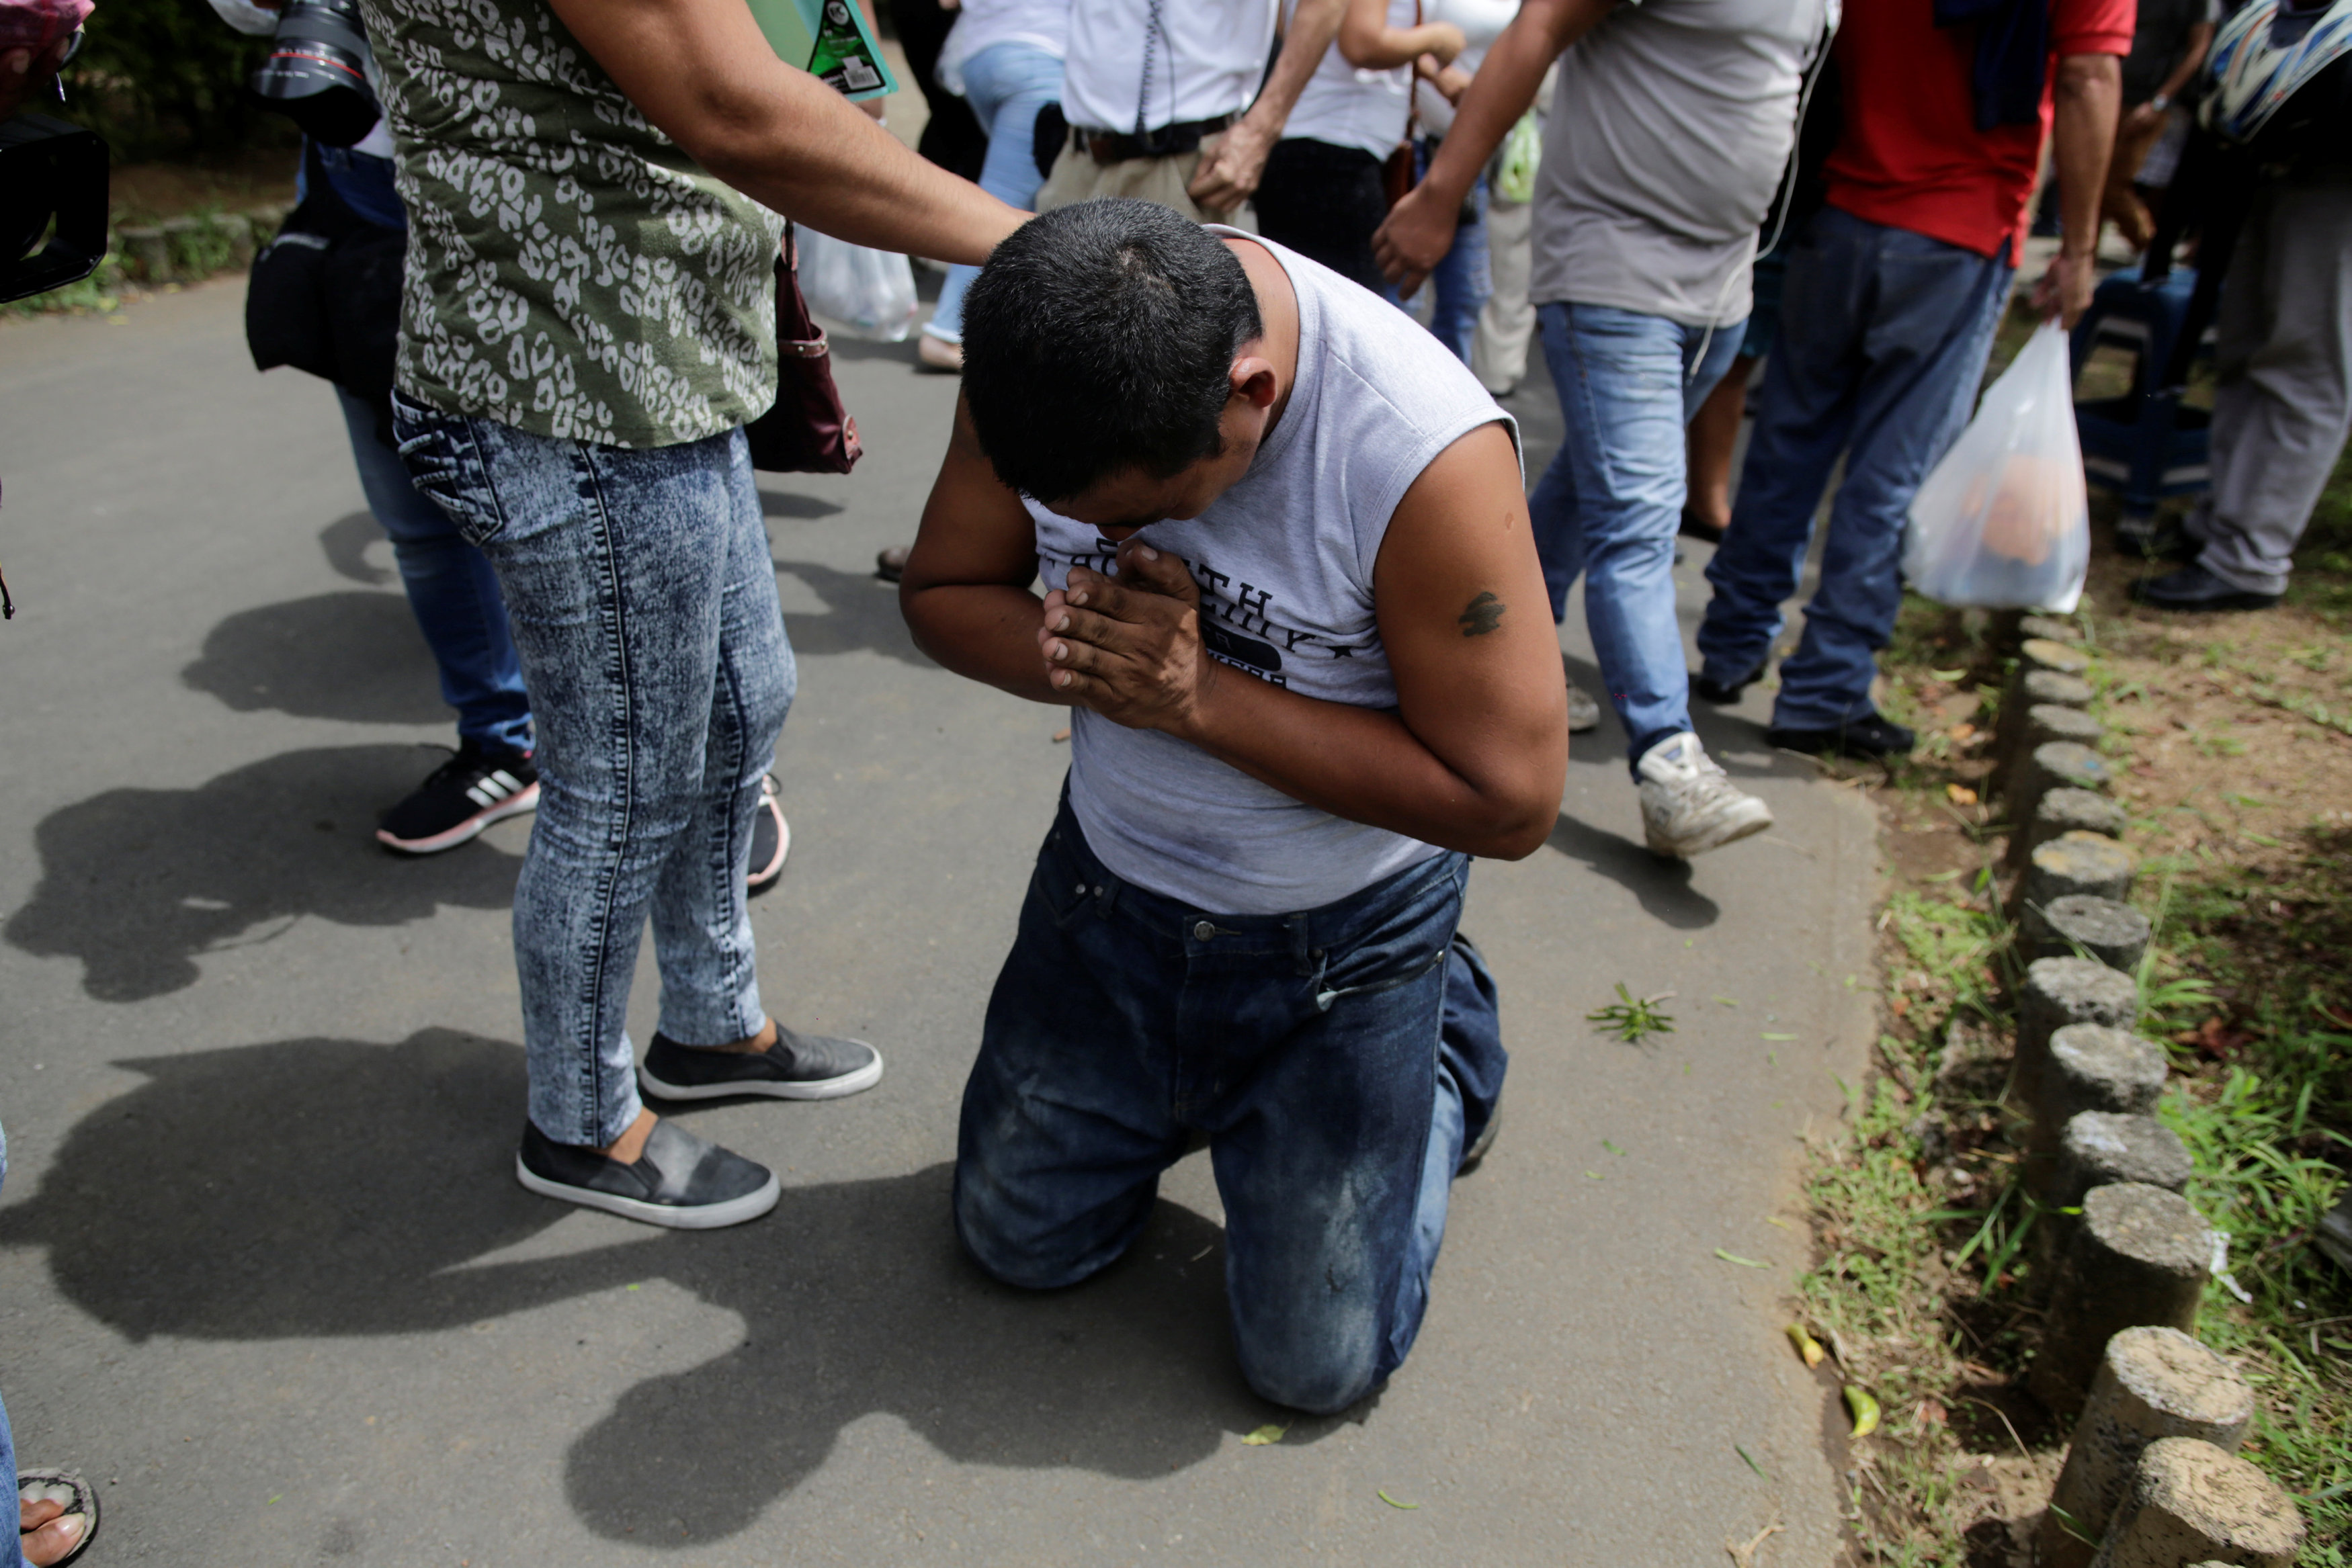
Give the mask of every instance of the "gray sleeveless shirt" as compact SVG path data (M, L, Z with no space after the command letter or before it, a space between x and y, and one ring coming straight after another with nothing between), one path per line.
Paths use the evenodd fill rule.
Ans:
M1284 267L1299 301L1298 372L1284 412L1243 478L1195 519L1158 521L1139 537L1184 561L1201 590L1203 635L1213 658L1315 699L1392 710L1398 699L1374 611L1373 569L1392 513L1405 491L1444 448L1488 422L1514 425L1462 363L1395 306L1281 246L1256 239ZM1257 781L1185 742L1079 710L1074 715L1070 797L1089 847L1118 876L1210 914L1265 915L1308 910L1344 897L1439 852L1424 842L1330 815ZM1075 560L1108 572L1115 549L1094 529L1032 503L1043 580L1061 589ZM1255 238L1213 225L1213 235Z

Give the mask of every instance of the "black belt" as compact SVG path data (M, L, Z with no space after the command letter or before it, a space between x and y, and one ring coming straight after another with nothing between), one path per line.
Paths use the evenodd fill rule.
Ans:
M1081 127L1072 127L1073 144L1084 148L1097 164L1108 165L1139 158L1176 156L1195 152L1203 140L1228 128L1239 116L1230 113L1194 121L1174 123L1139 134L1110 131Z

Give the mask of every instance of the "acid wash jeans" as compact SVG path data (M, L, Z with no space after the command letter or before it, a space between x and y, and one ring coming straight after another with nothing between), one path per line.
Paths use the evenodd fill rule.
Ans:
M1922 480L1959 435L1970 413L2013 276L2006 246L1994 257L1823 207L1789 253L1777 340L1767 364L1729 529L1706 572L1715 591L1696 638L1705 674L1726 685L1742 681L1764 663L1783 626L1780 606L1797 591L1823 490L1842 453L1846 471L1832 508L1819 579L1798 651L1781 664L1773 722L1778 727L1825 730L1870 716L1875 651L1887 644L1900 604L1899 559L1909 507Z
M1506 1069L1493 981L1481 956L1456 931L1469 858L1445 852L1322 908L1281 916L1202 912L1118 879L1094 857L1066 800L1040 854L1013 946L995 986L962 1107L952 1212L965 1249L997 1280L1031 1290L1071 1286L1113 1262L1137 1239L1153 1204L1159 1176L1204 1134L1226 1218L1226 1289L1244 1376L1263 1397L1315 1414L1351 1406L1405 1360L1423 1318L1456 1167L1492 1116Z
M740 431L680 445L636 450L537 436L496 422L433 411L394 393L394 428L408 473L489 559L505 598L535 718L541 798L514 900L514 932L530 1078L530 1118L551 1140L584 1147L614 1143L639 1113L633 1047L623 1027L641 930L649 912L663 988L659 1031L685 1045L719 1045L754 1035L764 1024L745 888L752 820L796 683L761 513Z
M1687 669L1673 576L1675 544L1687 492L1686 426L1732 362L1743 338L1744 321L1709 329L1616 307L1554 301L1537 310L1542 343L1564 418L1561 445L1528 503L1555 622L1564 617L1567 594L1580 575L1586 577L1585 614L1610 702L1631 741L1629 758L1635 762L1660 742L1690 728Z

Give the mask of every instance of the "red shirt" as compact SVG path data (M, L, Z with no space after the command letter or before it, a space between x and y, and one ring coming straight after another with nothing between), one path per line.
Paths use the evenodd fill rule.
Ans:
M1916 232L1991 257L2012 237L2011 265L2018 263L2026 234L2027 207L2053 118L2057 58L2075 54L2128 55L2133 40L2137 0L2050 0L2053 59L2037 126L2003 125L1980 132L1975 127L1971 78L1977 28L1935 26L1931 0L1847 0L1835 47L1843 98L1844 131L1826 166L1827 203L1866 221Z

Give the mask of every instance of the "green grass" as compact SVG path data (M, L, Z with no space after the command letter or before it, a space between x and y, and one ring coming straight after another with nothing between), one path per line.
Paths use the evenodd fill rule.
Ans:
M1622 981L1614 987L1619 1000L1586 1014L1587 1020L1596 1025L1599 1032L1610 1035L1622 1042L1638 1045L1651 1036L1674 1033L1674 1018L1658 1008L1656 1004L1669 998L1671 992L1654 997L1635 998Z
M2262 1399L2245 1452L2298 1498L2311 1530L2304 1568L2346 1568L2352 1559L2352 1282L2309 1241L2314 1228L2340 1196L2352 1147L2352 985L2339 969L2352 935L2352 832L2307 833L2292 871L2187 873L2172 890L2158 961L2172 989L2149 993L2148 1031L2170 1039L2219 1017L2227 1054L2179 1047L2178 1076L2159 1112L2189 1147L2196 1166L2187 1195L2218 1228L2230 1234L2230 1276L2251 1300L2241 1301L2217 1279L2200 1312L2200 1336L2243 1367Z

